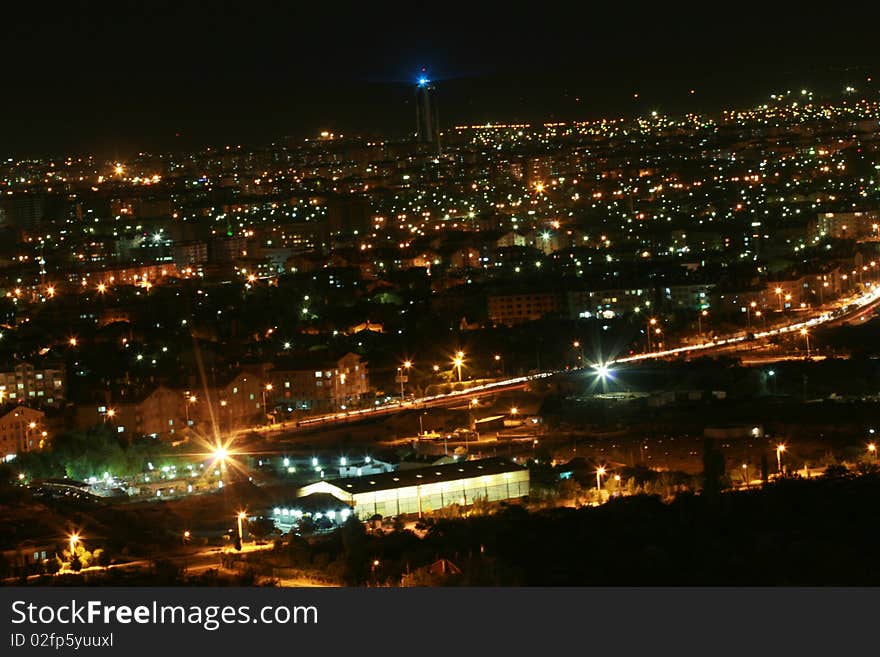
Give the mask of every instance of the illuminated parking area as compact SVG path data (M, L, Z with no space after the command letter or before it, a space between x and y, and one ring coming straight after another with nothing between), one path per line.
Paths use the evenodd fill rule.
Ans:
M521 498L528 495L530 483L528 470L505 459L485 459L421 468L409 471L385 473L370 477L362 477L316 482L299 489L298 496L306 496L318 493L328 493L352 506L356 515L364 521L378 514L384 518L401 515L429 513L455 504L469 506L479 499L491 502Z
M301 526L305 519L316 529L332 529L342 524L350 517L352 510L350 506L336 497L325 493L317 493L297 499L290 503L277 506L272 509L271 517L277 529L284 533L288 532L296 526Z

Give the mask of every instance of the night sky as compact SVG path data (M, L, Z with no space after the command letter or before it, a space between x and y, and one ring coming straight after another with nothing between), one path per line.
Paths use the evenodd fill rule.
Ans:
M803 86L834 92L850 83L876 97L880 82L880 48L876 47L877 10L834 5L818 14L803 2L786 11L764 9L769 3L730 3L732 13L716 16L703 9L664 6L647 11L631 3L605 3L575 10L570 3L534 2L528 11L513 3L392 3L214 2L69 2L56 6L33 2L14 9L5 5L0 46L0 156L79 152L122 158L138 150L159 151L198 148L208 144L265 143L284 136L305 137L324 129L351 134L400 136L413 128L413 84L421 66L428 66L437 83L441 125L491 121L534 121L623 116L648 111L708 110L757 102L774 91Z

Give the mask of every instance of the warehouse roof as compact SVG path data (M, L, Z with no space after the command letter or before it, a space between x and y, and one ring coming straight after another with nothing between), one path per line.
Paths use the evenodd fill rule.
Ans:
M349 494L355 494L377 490L394 489L444 481L453 481L485 475L490 475L520 471L526 469L509 460L501 458L470 460L435 466L356 477L350 477L325 482L342 490Z

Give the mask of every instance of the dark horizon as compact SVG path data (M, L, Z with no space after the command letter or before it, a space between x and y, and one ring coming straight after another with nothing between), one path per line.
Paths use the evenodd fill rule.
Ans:
M835 93L851 83L862 96L875 97L880 54L871 51L867 13L818 15L744 12L716 21L670 11L627 15L548 8L536 15L489 7L467 8L468 21L448 7L432 16L405 7L381 17L363 9L345 8L327 15L270 1L244 8L225 2L202 8L159 1L147 7L134 3L75 3L41 14L21 7L11 13L11 32L1 48L10 62L2 82L8 102L0 110L0 157L76 153L125 158L139 151L158 152L196 150L209 145L270 142L288 136L303 138L325 130L367 136L402 136L414 128L413 88L420 67L427 66L435 80L442 129L461 123L562 121L660 112L710 111L753 104L786 87ZM843 19L847 30L832 30Z

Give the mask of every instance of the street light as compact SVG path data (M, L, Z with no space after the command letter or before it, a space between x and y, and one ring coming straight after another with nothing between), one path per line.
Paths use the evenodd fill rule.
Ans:
M398 375L398 379L400 384L400 392L401 402L404 398L405 394L405 390L404 385L408 380L408 371L412 366L412 362L409 360L405 360L402 365L403 366L397 368Z
M243 521L247 519L246 511L240 511L237 515L237 521L238 537L239 545L241 545L243 541Z
M603 466L599 466L596 471L597 487L597 491L600 497L601 502L601 477L606 474L606 468Z
M76 544L80 542L80 536L76 533L72 533L69 538L69 548L71 556L71 562L75 555L75 548Z
M197 398L195 394L187 393L185 400L185 410L187 427L191 425L190 416L190 405L197 402Z
M262 391L262 400L263 414L268 417L267 406L267 397L266 393L272 391L273 387L272 383L266 383Z
M755 307L756 309L757 304L755 301L751 301L747 308L747 318L748 326L750 329L751 325L751 312Z
M750 482L748 470L748 465L745 463L742 464L742 468L744 471L744 482L747 488L750 486Z
M805 338L806 348L807 355L806 356L808 360L810 357L810 351L809 332L806 328L802 328L800 332Z
M775 287L775 292L778 298L780 312L784 311L783 310L782 295L783 291L781 287Z
M781 461L782 453L786 450L786 446L783 444L778 444L776 450L777 461L778 469L779 473L782 474L782 468Z
M462 380L462 375L461 370L464 360L464 351L458 351L453 361L453 366L457 369L458 377L458 381L461 382Z
M229 458L229 453L225 446L218 444L215 447L212 453L213 459L211 465L212 469L216 465L220 465L221 481L227 467L227 461Z
M648 339L648 350L649 352L653 350L651 334L652 333L652 329L657 323L657 318L650 318L648 321L647 333Z
M698 315L698 332L701 337L703 333L702 324L702 318L703 318L708 316L708 310L703 309Z
M873 460L876 460L877 456L877 447L875 443L870 443L867 445L867 449L871 456Z

